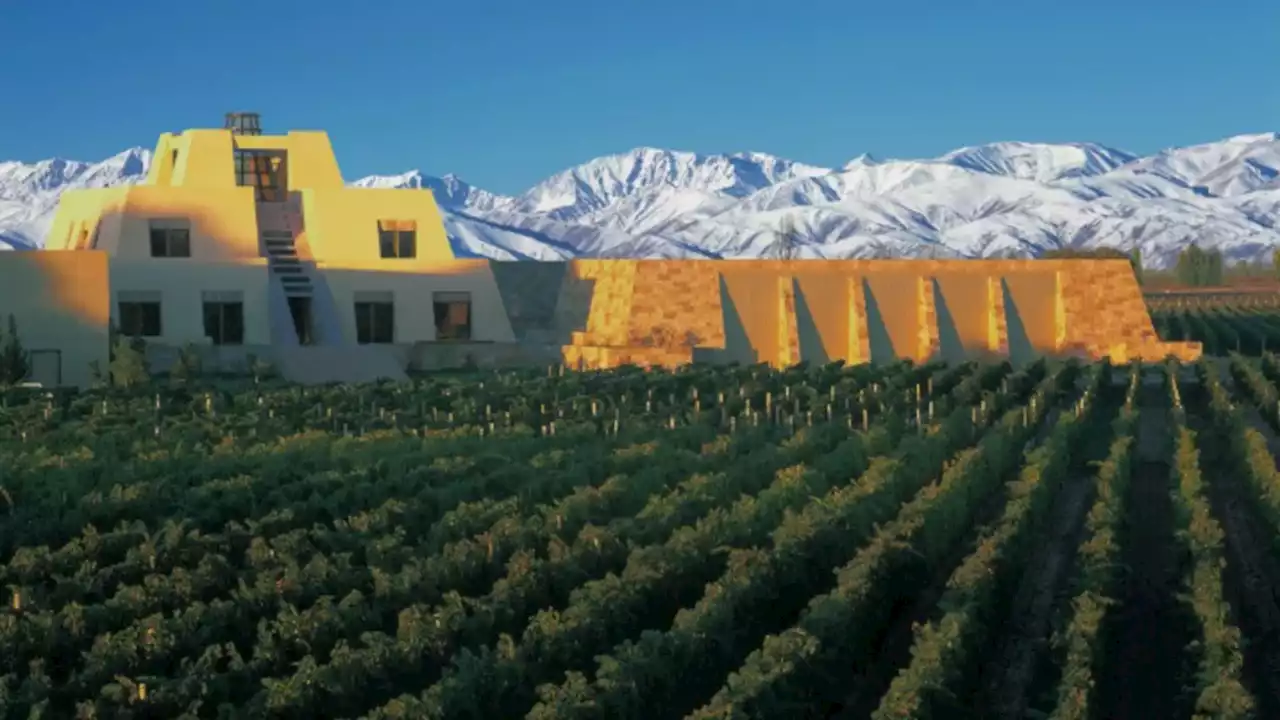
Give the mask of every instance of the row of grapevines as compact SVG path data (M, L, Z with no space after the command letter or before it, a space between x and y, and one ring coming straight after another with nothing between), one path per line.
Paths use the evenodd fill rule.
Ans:
M940 561L966 533L977 505L1000 487L1003 478L1021 460L1023 448L1054 404L1054 399L1074 381L1074 366L1045 380L1035 395L1040 401L1029 422L1021 407L1008 411L973 449L963 451L946 467L939 482L925 487L848 562L836 572L835 587L811 599L792 628L766 636L707 703L690 714L694 718L769 717L812 716L848 687L848 669L873 662L875 639L891 615L896 601L919 591L920 579L928 574L927 568Z
M1237 387L1241 389L1245 398L1255 405L1261 415L1271 426L1273 430L1280 429L1280 394L1264 372L1255 364L1237 354L1232 354L1229 365L1229 371Z
M1241 648L1241 632L1229 620L1230 610L1224 598L1223 578L1224 556L1224 532L1218 521L1214 518L1201 472L1201 458L1196 446L1194 433L1186 427L1183 407L1175 407L1173 413L1176 448L1171 459L1171 471L1176 487L1173 497L1180 538L1188 550L1191 562L1185 578L1188 593L1186 599L1196 619L1200 637L1193 651L1198 655L1195 712L1197 717L1246 719L1254 717L1255 701L1241 681L1244 660ZM1170 364L1169 379L1171 386L1176 387L1177 364Z
M1099 467L1096 481L1097 495L1086 519L1085 537L1079 549L1075 570L1076 593L1071 602L1068 623L1054 644L1061 653L1055 704L1050 716L1054 720L1087 720L1094 716L1096 678L1103 670L1105 641L1102 632L1108 611L1117 601L1115 597L1119 581L1120 534L1129 512L1126 502L1132 474L1133 448L1138 415L1135 399L1141 380L1141 366L1134 366L1127 397L1114 426L1114 438L1107 457Z
M1248 425L1239 409L1234 406L1228 394L1218 380L1214 368L1206 363L1198 363L1197 373L1209 396L1209 419L1214 428L1229 445L1226 449L1236 471L1242 476L1261 512L1272 528L1280 529L1280 473L1276 469L1275 460L1262 433Z
M975 549L951 576L939 604L940 618L917 628L910 663L897 674L873 715L874 719L948 717L961 713L956 694L970 675L991 632L996 608L1002 605L1029 554L1030 541L1068 475L1077 443L1087 434L1098 430L1101 403L1093 401L1110 369L1099 365L1081 410L1064 414L1054 427L1044 445L1032 452L1017 481L1008 488L1009 498L1002 516L983 533Z

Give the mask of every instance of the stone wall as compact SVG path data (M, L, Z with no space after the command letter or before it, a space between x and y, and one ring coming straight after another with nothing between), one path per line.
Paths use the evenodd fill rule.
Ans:
M548 281L561 277L553 311L522 325L529 341L537 337L562 339L561 357L567 364L601 368L623 363L672 365L699 360L765 362L780 366L802 361L844 360L853 363L907 357L916 360L1004 356L1020 361L1042 354L1153 361L1172 355L1188 361L1200 356L1199 343L1159 343L1132 270L1126 260L802 261L586 260L548 266L544 263L493 263L503 297L549 297Z

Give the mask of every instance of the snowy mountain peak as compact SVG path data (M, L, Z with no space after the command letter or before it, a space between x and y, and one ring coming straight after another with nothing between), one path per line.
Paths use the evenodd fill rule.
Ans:
M107 187L139 181L144 177L150 161L151 152L141 148L132 148L98 163L89 163L56 158L28 164L17 162L0 162L0 199L20 200L44 193L73 188Z
M846 163L842 166L842 170L852 170L868 166L880 164L880 160L869 153L864 152Z
M979 172L1041 182L1049 182L1071 178L1098 176L1111 171L1135 159L1132 154L1095 144L1083 143L1050 144L1022 142L997 142L955 150L941 157L941 161Z
M800 177L826 173L828 169L809 166L762 153L706 154L641 147L625 153L601 157L552 176L517 198L516 209L523 212L546 213L562 220L574 220L600 213L624 198L655 193L669 194L673 191L695 191L740 198L776 183Z
M351 183L353 187L384 189L416 189L425 188L431 190L438 205L442 208L452 210L492 211L507 206L512 202L511 198L495 194L471 185L451 173L440 177L426 175L416 169L396 175L377 175L365 177Z
M352 185L371 188L430 188L440 206L455 253L463 257L554 260L576 257L750 257L768 251L783 226L797 228L803 257L955 257L1030 256L1059 247L1140 248L1151 266L1167 266L1190 243L1223 250L1228 260L1267 259L1280 242L1280 133L1231 136L1221 141L1170 149L1143 157L1091 143L1001 142L962 148L933 159L881 160L863 154L835 171L761 153L704 154L643 147L595 159L562 171L514 197L487 192L453 175L435 177L416 170L358 179ZM39 247L64 190L122 185L141 181L152 156L146 149L133 148L96 164L57 159L32 163L0 162L0 247Z

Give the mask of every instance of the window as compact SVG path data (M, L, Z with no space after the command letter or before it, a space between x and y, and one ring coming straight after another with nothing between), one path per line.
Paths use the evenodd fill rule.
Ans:
M118 324L119 331L124 335L131 337L157 337L162 334L160 292L121 292L117 294Z
M469 292L435 292L433 296L433 307L437 340L471 340L471 301Z
M276 202L285 200L283 176L284 156L280 151L234 150L234 167L237 186L255 187L255 196L258 202Z
M244 305L240 292L205 292L203 296L203 322L205 335L210 338L214 345L240 345L244 343Z
M355 311L357 342L361 344L389 344L394 342L394 305L392 293L355 293Z
M190 257L190 227L187 220L151 220L150 225L150 244L152 257Z
M416 223L412 221L380 221L378 225L380 252L382 258L416 258Z

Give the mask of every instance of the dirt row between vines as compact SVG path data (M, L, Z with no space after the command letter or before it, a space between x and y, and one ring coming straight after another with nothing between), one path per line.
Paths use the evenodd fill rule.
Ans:
M1098 716L1109 718L1173 718L1190 716L1190 706L1184 688L1188 673L1185 649L1194 635L1193 618L1178 598L1183 591L1183 555L1178 548L1169 461L1173 448L1167 395L1161 378L1153 370L1140 389L1135 463L1126 501L1127 521L1119 537L1123 575L1116 592L1117 602L1104 622L1103 670L1098 679Z
M1260 515L1243 479L1221 462L1224 438L1205 437L1213 434L1198 421L1191 428L1200 434L1202 465L1209 489L1212 509L1224 528L1227 560L1225 575L1229 602L1234 612L1234 619L1247 641L1244 648L1246 678L1258 702L1259 717L1280 717L1280 596L1280 566L1275 553L1274 531ZM1251 403L1244 399L1223 362L1217 375L1244 415L1248 426L1259 431L1266 440L1273 458L1280 457L1280 440Z

